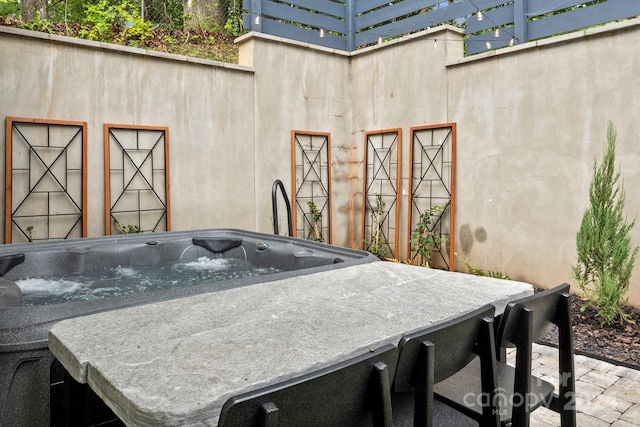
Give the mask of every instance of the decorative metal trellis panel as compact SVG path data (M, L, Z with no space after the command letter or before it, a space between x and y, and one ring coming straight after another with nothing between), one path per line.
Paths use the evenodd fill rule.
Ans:
M331 210L331 156L330 133L300 131L292 130L291 134L292 156L292 179L293 187L292 205L293 235L310 240L321 240L327 243L331 243L332 235ZM317 221L310 206L314 206L321 218Z
M87 183L86 179L87 149L87 123L83 122L6 117L5 186L5 243L15 243L40 240L48 240L87 237Z
M105 184L105 231L107 235L117 232L169 231L171 227L170 221L169 148L169 135L167 127L128 125L104 124Z
M363 202L363 248L379 256L395 258L397 254L399 235L400 167L402 129L390 129L365 133L365 160Z
M431 262L434 267L445 268L453 272L454 264L455 197L456 123L411 128L410 172L411 190L409 194L409 235L413 236L422 214L437 206L443 208L433 213L431 224L428 227L428 231L440 236L444 239L437 249L431 252ZM418 254L409 246L408 251L411 260L415 261Z

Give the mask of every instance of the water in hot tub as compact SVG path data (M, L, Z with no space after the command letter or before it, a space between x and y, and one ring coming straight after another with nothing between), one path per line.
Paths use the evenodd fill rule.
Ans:
M158 290L163 290L206 283L274 273L280 270L273 268L259 268L242 259L201 257L194 261L178 262L170 266L127 267L119 266L99 271L74 274L62 277L36 277L16 281L22 292L22 305L46 305L74 301L81 301L116 296L123 296Z

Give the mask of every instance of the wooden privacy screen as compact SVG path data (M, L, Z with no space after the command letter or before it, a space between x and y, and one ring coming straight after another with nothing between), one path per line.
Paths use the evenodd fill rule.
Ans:
M15 243L39 240L78 238L87 236L87 122L82 122L6 117L5 186L5 243Z
M363 206L363 220L362 227L364 242L363 248L378 256L396 258L398 245L399 231L400 173L401 145L402 133L401 129L391 129L387 130L365 132Z
M167 127L131 125L104 124L105 198L105 234L109 235L114 232L127 233L146 231L170 231L169 162L169 132Z
M293 190L292 199L292 208L293 236L330 243L332 239L331 204L331 146L329 133L314 132L291 130L292 179Z
M431 252L432 262L433 267L446 268L453 272L454 266L455 195L456 147L456 123L411 128L410 170L409 170L411 189L408 196L409 209L409 237L413 234L422 214L436 207L442 208L434 210L429 229L433 234L442 236L444 240L437 250ZM416 258L417 254L411 250L411 245L409 245L408 252L412 261Z

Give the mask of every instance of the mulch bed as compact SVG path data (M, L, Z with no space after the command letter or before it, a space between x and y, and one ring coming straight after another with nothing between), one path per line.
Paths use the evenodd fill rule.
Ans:
M625 307L625 311L629 316L629 322L618 322L612 325L600 326L595 310L587 305L586 301L575 295L571 295L572 305L574 340L574 347L577 354L581 354L640 370L640 310L632 307ZM555 345L557 341L557 335L555 331L551 331L540 343Z

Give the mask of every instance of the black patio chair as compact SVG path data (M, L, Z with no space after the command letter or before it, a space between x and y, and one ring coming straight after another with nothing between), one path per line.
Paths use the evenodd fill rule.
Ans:
M389 344L346 361L299 377L230 398L223 406L219 420L218 427L284 426L288 427L341 426L349 427L354 426L372 425L376 427L392 427L391 390L390 382L397 363L398 351L396 346Z
M500 359L497 364L498 396L500 419L502 426L510 423L512 427L529 426L531 412L543 405L559 413L562 427L574 427L576 423L574 356L569 293L569 284L565 284L509 303L499 321L496 336L497 353ZM543 337L554 325L558 327L559 373L558 395L554 391L554 385L532 375L532 344ZM434 390L437 398L475 419L480 419L482 414L478 409L465 404L465 392L472 390L475 394L479 390L474 381L473 363L459 373L436 385ZM516 348L515 368L505 362L506 348Z
M475 381L478 386L479 394L467 396L468 404L479 407L481 412L480 425L496 427L499 421L495 405L496 375L496 359L493 320L495 311L494 305L488 305L450 321L412 333L406 334L399 343L399 359L394 382L394 393L392 400L394 407L394 426L421 426L444 425L449 426L478 425L478 423L455 411L438 405L434 400L434 385L448 378L468 365L473 360L478 360L478 369ZM413 408L407 408L407 401L413 401ZM486 405L481 404L486 401Z

